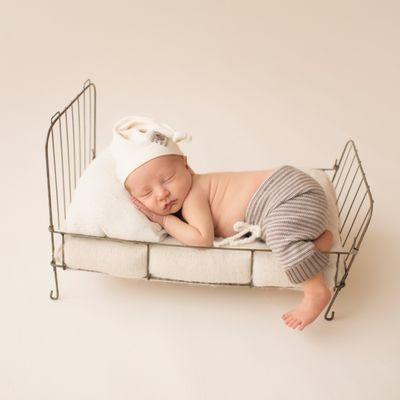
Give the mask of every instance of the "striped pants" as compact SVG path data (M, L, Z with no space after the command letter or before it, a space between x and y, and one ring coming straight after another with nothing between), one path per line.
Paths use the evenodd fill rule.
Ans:
M250 201L246 211L245 222L259 225L261 229L261 237L276 256L278 261L282 266L291 283L295 284L303 282L311 278L323 269L328 263L330 254L324 254L315 247L313 241L327 229L327 200L324 190L316 180L304 172L289 165L284 165L276 170L270 177L263 182L254 194Z

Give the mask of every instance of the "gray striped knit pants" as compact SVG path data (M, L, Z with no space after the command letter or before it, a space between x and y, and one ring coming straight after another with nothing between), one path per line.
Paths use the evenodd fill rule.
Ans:
M297 284L311 278L323 269L328 264L329 254L323 253L316 248L313 241L327 229L327 200L324 190L316 180L304 172L289 165L284 165L276 170L270 177L263 182L254 194L250 201L246 211L245 222L258 225L261 229L261 237L276 256L284 271L292 283Z

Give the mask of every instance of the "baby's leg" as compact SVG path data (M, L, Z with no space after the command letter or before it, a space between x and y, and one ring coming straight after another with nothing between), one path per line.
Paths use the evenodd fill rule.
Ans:
M302 302L293 310L283 315L282 318L288 326L294 329L299 328L299 330L303 330L305 326L315 320L315 319L325 307L328 303L331 297L331 293L324 281L323 276L321 271L312 278L303 282L304 290L304 296ZM328 230L326 230L314 241L314 245L321 251L328 251L331 249L333 242L333 234Z
M267 244L274 253L291 283L299 284L313 277L327 266L329 259L329 255L324 253L330 249L329 235L326 231L327 221L327 201L322 189L301 194L281 204L269 213L265 221L265 237Z
M329 251L332 247L333 241L333 236L331 231L327 230L325 230L318 238L313 241L315 246L321 251L325 252Z
M289 327L302 329L317 318L331 297L331 293L324 281L322 271L328 263L330 254L326 254L332 246L332 234L325 229L327 222L327 206L325 194L320 190L301 194L281 204L268 215L266 222L266 241L277 257L290 281L295 284L303 283L304 291L304 297L301 303L295 308L282 316L285 322Z

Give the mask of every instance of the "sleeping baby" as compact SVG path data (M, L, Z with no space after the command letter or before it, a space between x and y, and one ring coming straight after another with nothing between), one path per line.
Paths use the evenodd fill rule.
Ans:
M208 247L221 245L213 240L217 237L226 238L224 244L245 243L258 237L265 242L275 255L284 272L292 283L304 285L304 296L300 303L281 317L288 327L301 330L315 320L331 299L331 290L326 286L322 273L329 260L328 251L332 248L333 236L327 229L327 200L323 188L316 180L301 170L289 165L267 170L197 174L188 165L187 158L176 144L183 140L191 140L190 136L174 130L166 124L162 124L145 117L131 116L122 119L115 124L111 150L116 162L116 172L118 178L130 194L131 201L148 219L161 225L167 233L186 245ZM236 239L250 232L250 238ZM238 226L243 227L242 232L234 233Z

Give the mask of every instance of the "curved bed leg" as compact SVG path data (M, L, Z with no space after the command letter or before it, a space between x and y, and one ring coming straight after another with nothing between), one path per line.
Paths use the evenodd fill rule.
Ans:
M331 315L329 317L328 315L338 294L340 291L345 285L344 281L337 286L335 288L334 294L332 298L326 311L324 316L326 320L330 321L334 319L335 312L333 311L331 311Z
M59 292L58 283L56 267L54 265L53 268L54 274L56 286L56 294L57 295L53 296L53 290L51 290L50 294L50 298L53 300L57 300L59 297Z

